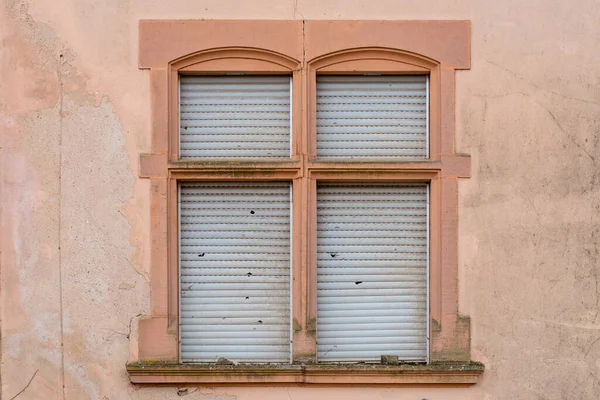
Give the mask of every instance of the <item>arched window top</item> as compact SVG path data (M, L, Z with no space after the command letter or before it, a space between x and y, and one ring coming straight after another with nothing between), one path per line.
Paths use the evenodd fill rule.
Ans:
M371 47L373 48L359 48L347 49L324 55L314 59L309 62L313 69L320 73L335 72L348 72L346 73L356 72L375 71L385 73L410 72L420 72L427 73L438 66L439 62L428 57L397 49Z
M209 72L234 72L238 71L243 72L290 72L300 67L300 62L292 58L276 52L264 49L244 47L226 47L199 51L174 60L169 63L172 69L183 73L200 71Z

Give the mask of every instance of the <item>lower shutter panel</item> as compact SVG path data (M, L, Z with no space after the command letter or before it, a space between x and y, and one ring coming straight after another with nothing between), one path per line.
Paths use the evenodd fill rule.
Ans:
M428 213L426 184L370 183L328 183L317 185L317 318L318 360L323 361L380 361L382 355L395 355L405 361L427 361L427 259Z
M351 76L336 76L322 75L317 77L317 153L318 157L337 158L420 158L427 157L427 76Z
M220 357L239 362L290 362L290 200L291 188L288 182L203 182L199 183L181 183L180 188L180 268L181 310L180 314L181 358L183 362L216 362Z

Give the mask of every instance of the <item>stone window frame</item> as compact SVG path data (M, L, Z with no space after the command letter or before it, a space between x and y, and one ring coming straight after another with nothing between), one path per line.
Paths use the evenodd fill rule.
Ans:
M474 384L483 370L483 365L470 361L469 319L458 314L458 260L457 256L458 178L470 177L470 157L455 153L455 70L470 69L470 21L377 21L141 20L139 27L139 68L150 70L152 125L151 154L140 154L139 176L150 180L151 294L151 315L139 321L138 361L128 364L130 379L136 383L196 382L211 383L293 382L298 383L427 383ZM179 363L178 321L177 183L192 180L215 181L287 180L293 184L292 291L293 341L292 364L258 365L191 365ZM430 328L429 363L416 365L346 365L316 364L316 236L311 234L316 228L316 181L407 182L428 182L430 186ZM316 74L353 74L370 72L389 74L427 74L430 78L429 159L399 162L326 162L316 158ZM223 74L228 72L255 74L286 74L292 76L292 157L288 160L252 161L211 161L178 159L178 75L184 73Z

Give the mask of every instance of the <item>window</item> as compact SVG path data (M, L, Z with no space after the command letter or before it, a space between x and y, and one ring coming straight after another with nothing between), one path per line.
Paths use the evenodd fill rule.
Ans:
M291 312L291 222L292 204L290 182L228 182L187 182L179 184L179 219L180 358L181 362L216 362L221 359L237 362L293 362L293 342ZM382 355L393 356L402 361L426 361L428 352L427 308L428 226L427 183L342 183L317 184L317 204L295 204L302 209L317 208L317 231L304 233L317 238L317 347L316 362L379 362ZM224 163L257 158L289 157L291 148L290 78L285 76L180 75L179 80L179 150L181 159L222 159ZM316 126L317 156L343 161L362 157L378 162L396 159L426 158L427 154L427 75L373 76L356 75L336 76L317 76Z
M317 155L325 158L348 159L362 158L377 161L384 161L392 159L428 158L428 75L392 75L378 76L348 75L340 76L318 75L317 82Z
M141 176L152 181L152 317L140 321L139 362L128 367L133 382L343 382L350 375L353 383L474 383L482 367L469 362L468 320L458 315L456 300L456 177L468 177L469 159L454 154L453 70L468 67L468 23L461 21L378 22L374 21L143 21L140 25L140 66L150 68L153 85L153 154L140 156ZM356 362L379 363L384 355L386 362L421 362L422 366L361 369ZM160 360L168 365L145 364L143 360ZM350 368L330 364L353 362ZM453 361L448 368L435 363Z
M179 241L180 245L180 339L181 362L215 362L222 358L238 362L289 362L291 357L290 282L291 265L290 260L291 188L288 182L189 182L179 185L180 217Z
M271 76L181 75L179 79L180 156L182 159L211 158L240 159L290 157L291 147L291 78L285 75Z
M382 355L398 357L399 360L422 362L427 360L428 333L427 326L427 277L428 187L426 183L366 183L344 182L319 184L317 190L317 343L319 361L364 362L379 362Z

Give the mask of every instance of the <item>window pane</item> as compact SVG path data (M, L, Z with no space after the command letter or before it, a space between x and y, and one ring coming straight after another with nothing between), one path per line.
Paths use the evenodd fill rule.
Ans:
M291 76L184 76L180 77L180 158L255 158L290 157L290 138L291 117L290 106Z
M427 158L427 136L428 132L427 116L427 76L330 76L317 76L317 156L322 157L349 158Z
M289 182L200 182L180 184L180 265L181 311L180 319L181 341L181 358L183 362L214 362L223 356L231 361L250 362L290 362L290 202L291 188Z
M406 361L427 361L427 292L428 227L427 184L369 183L328 183L317 186L317 274L318 360L323 361L380 361L381 355L395 355Z

